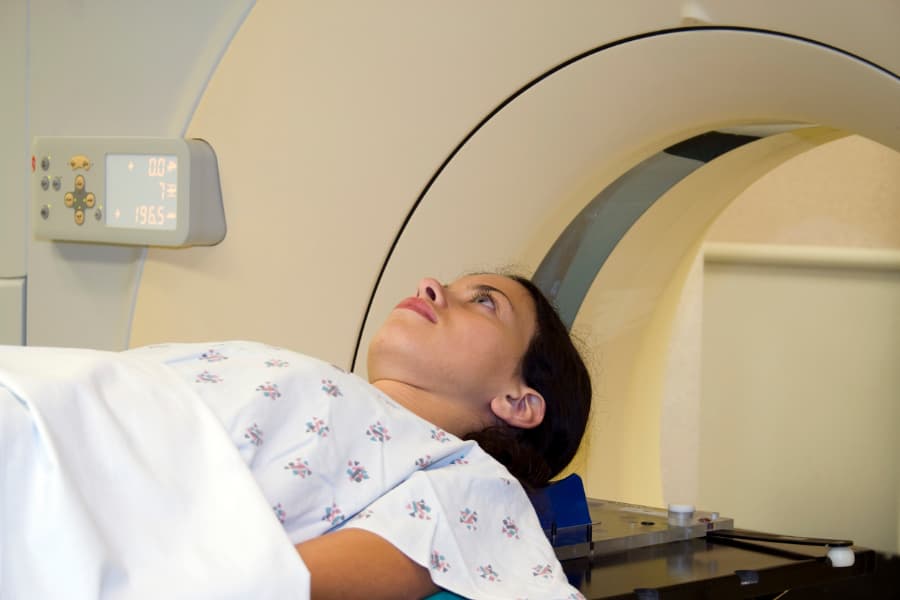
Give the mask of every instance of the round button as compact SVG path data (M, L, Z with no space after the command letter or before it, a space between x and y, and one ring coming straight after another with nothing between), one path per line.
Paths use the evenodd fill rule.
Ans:
M55 176L52 181L52 186L55 191L59 191L61 188L61 179L59 176Z
M97 208L94 212L94 216L96 221L101 221L103 216L102 210L101 208Z
M85 181L83 176L82 175L78 175L75 179L75 187L76 191L81 191L84 189L85 185Z
M85 203L88 208L93 208L95 204L95 197L93 193L87 193L85 197Z
M67 192L64 197L64 202L67 208L68 207L72 207L74 203L74 196L71 192Z
M83 210L79 209L75 211L74 216L75 223L78 225L82 225L84 222L84 214Z
M50 166L50 160L49 156L43 156L41 160L41 166L42 170L46 171L49 170Z
M49 205L45 205L41 207L40 213L41 217L45 220L49 218L50 212L50 207Z
M47 190L49 189L50 182L49 177L45 176L41 178L41 185L42 189L46 191Z

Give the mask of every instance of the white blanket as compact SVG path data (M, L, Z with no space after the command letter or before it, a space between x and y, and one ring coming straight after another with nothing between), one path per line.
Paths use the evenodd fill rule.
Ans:
M178 344L146 348L118 354L81 350L0 348L0 464L4 465L0 594L1 598L302 598L308 595L308 573L291 545L342 527L361 527L379 535L429 570L436 584L468 598L581 598L565 577L518 482L472 442L464 442L402 408L366 382L327 363L263 344L235 342L209 345Z
M308 573L217 419L178 376L166 367L130 357L99 352L14 347L0 349L0 596L5 600L164 598L168 599L301 598L308 597Z

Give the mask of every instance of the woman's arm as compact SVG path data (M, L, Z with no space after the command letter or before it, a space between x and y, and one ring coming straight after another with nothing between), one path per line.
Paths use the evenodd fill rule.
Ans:
M296 545L297 550L311 575L311 600L396 599L404 598L417 599L437 592L438 588L432 583L428 570L414 562L387 541L375 534L364 530L349 528L326 534Z

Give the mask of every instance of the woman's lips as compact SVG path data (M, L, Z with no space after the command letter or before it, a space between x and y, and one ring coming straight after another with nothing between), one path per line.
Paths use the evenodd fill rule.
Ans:
M436 315L427 301L414 297L410 297L400 302L395 308L412 310L434 323L436 323L437 319Z

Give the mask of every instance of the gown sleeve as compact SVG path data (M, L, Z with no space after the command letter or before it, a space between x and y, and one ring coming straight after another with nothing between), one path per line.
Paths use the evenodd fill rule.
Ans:
M582 595L569 584L557 559L521 486L504 468L474 445L467 454L437 467L416 472L402 483L376 500L345 525L370 531L388 541L415 562L429 569L433 581L440 587L470 599L583 599Z

